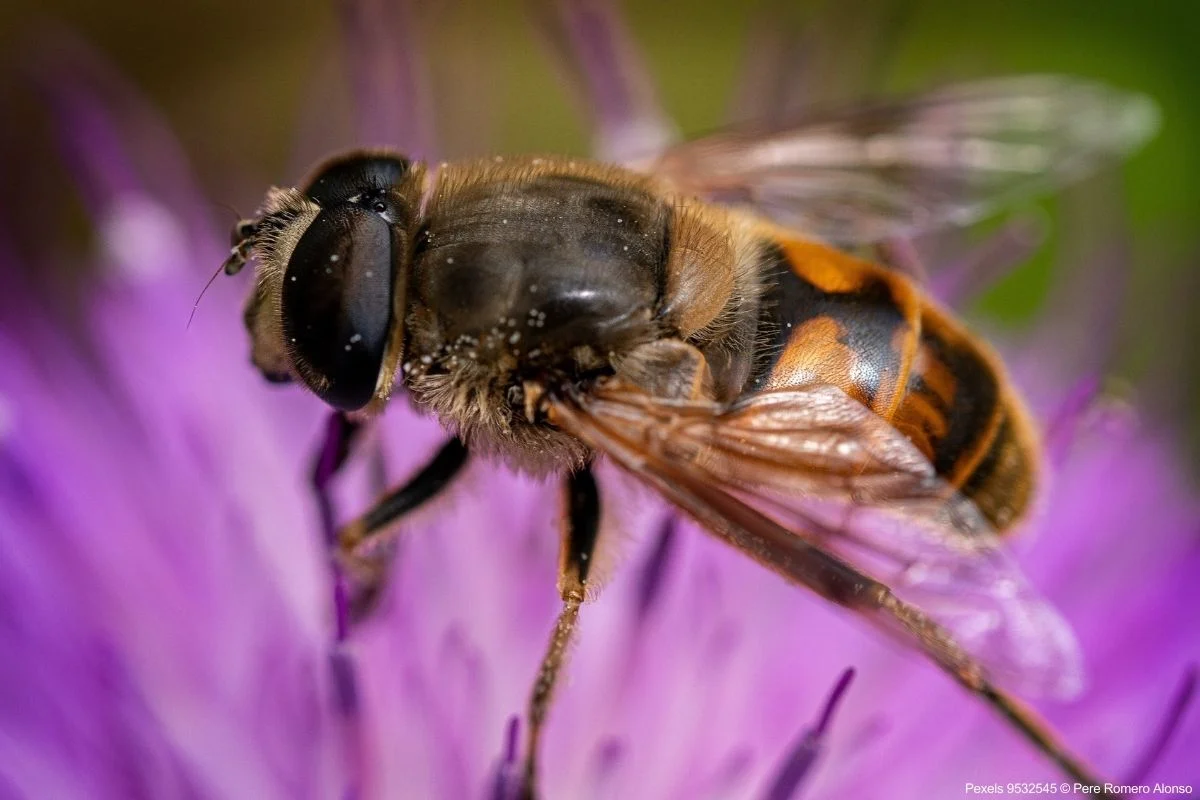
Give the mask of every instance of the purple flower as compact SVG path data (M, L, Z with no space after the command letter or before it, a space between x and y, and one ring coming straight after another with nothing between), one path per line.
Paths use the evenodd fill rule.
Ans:
M0 797L502 797L513 786L516 728L556 610L556 488L477 462L449 497L406 522L388 594L376 614L337 642L322 525L307 477L325 414L314 398L266 385L248 363L239 316L245 281L215 282L190 328L184 327L198 287L222 259L225 244L180 152L153 112L87 51L64 39L37 83L95 229L97 246L82 305L72 313L34 278L54 254L24 251L0 231ZM549 797L961 797L967 784L1063 780L1028 744L931 666L666 513L660 503L631 497L625 560L598 601L585 607L578 641L545 738L544 785ZM1185 482L1170 431L1095 396L1102 363L1083 364L1047 322L1010 349L1015 372L1046 423L1056 467L1039 522L1015 545L1030 577L1076 628L1085 655L1090 687L1077 702L1040 706L1073 748L1115 779L1200 784L1200 713L1178 713L1200 654L1200 500ZM594 117L598 152L622 158L661 146L672 134L617 19L607 5L579 3L553 19ZM396 44L386 12L367 3L344 5L360 127L366 137L433 155L429 117L415 47ZM341 518L359 511L380 486L400 480L425 460L444 434L396 401L333 489ZM987 253L936 274L932 285L960 300L1021 247L1023 228L1010 226Z

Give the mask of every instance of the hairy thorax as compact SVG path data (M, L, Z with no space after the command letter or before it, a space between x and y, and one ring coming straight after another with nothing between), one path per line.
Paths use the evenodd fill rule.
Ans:
M517 467L537 473L580 464L588 454L583 444L548 425L536 412L537 394L581 387L630 366L644 346L666 337L693 338L702 346L729 333L720 318L735 314L737 257L728 231L718 228L641 177L616 168L550 159L524 159L515 162L442 166L415 237L405 323L406 337L402 379L416 405L431 411L466 438L474 449L493 452ZM696 272L709 271L706 282Z

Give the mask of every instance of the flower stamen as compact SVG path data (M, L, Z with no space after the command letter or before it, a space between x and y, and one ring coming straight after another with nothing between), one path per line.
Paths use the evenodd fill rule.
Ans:
M503 752L495 770L491 795L492 800L511 800L517 796L522 783L520 770L517 765L517 755L520 738L520 716L514 715L509 718L505 733Z
M643 569L638 583L636 613L638 621L644 620L660 598L664 583L665 574L673 559L674 546L677 533L678 520L675 514L669 514L660 526L653 549Z
M1141 785L1166 751L1188 709L1195 697L1198 682L1200 682L1200 667L1192 663L1186 670L1170 703L1167 712L1154 736L1150 740L1142 756L1121 783L1128 785Z
M827 699L815 725L805 730L785 758L768 790L764 795L764 800L788 800L796 795L811 771L813 765L823 750L824 740L835 712L853 679L855 672L854 668L847 668L841 675Z

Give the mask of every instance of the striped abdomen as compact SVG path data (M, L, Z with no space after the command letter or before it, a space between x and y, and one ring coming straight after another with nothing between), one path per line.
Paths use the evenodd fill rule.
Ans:
M1037 446L1022 403L1009 386L997 360L952 317L934 305L902 275L817 243L789 239L772 247L773 275L763 306L762 329L774 331L745 390L749 391L815 382L835 384L893 424L930 458L938 474L973 500L998 531L1011 527L1029 506L1036 474Z

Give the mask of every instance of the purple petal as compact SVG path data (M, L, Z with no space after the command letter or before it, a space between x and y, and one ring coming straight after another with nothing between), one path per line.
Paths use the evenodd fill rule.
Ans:
M521 714L559 602L556 590L556 488L485 463L473 464L448 496L404 523L391 583L377 614L330 654L334 628L323 530L368 503L382 469L400 481L444 439L445 431L398 401L331 485L330 517L323 521L307 470L322 427L318 403L296 391L267 388L249 366L237 312L245 282L218 282L190 332L183 327L195 291L224 249L216 236L190 247L157 249L178 262L156 272L117 271L102 287L87 287L84 311L68 322L20 280L8 247L0 251L0 571L0 766L7 790L30 796L460 797L493 794L516 759L514 743L496 768L495 743ZM785 772L814 797L959 796L965 781L1057 779L1042 757L935 669L682 522L675 533L628 542L630 568L616 574L601 599L586 606L567 681L549 719L544 782L550 796L742 796L777 782L779 747L827 693L822 677L856 664L855 703L840 710L837 728L817 724L828 747L817 771L808 768L815 745L803 740ZM1174 448L1175 432L1143 427L1063 423L1075 429L1038 516L1014 543L1031 578L1076 627L1091 671L1091 689L1076 705L1042 707L1073 748L1109 775L1155 758L1154 779L1196 784L1200 714L1171 712L1165 728L1153 725L1180 674L1196 663L1200 506ZM142 244L166 229L146 207L163 212L192 238L205 201L161 186L137 114L111 114L86 75L72 73L47 90L100 227L115 208L134 221L124 239ZM1014 369L1042 410L1060 403L1074 380L1071 370L1050 367L1058 341L1046 337ZM625 76L597 90L610 120L639 103ZM580 60L611 82L625 56L591 43ZM608 45L622 39L606 7L588 9ZM666 516L660 503L637 502L646 529Z
M1167 713L1158 730L1148 743L1143 756L1130 771L1122 783L1129 785L1139 785L1145 783L1152 774L1154 768L1168 748L1195 697L1199 671L1194 663L1187 670L1168 708Z
M549 43L577 86L585 112L591 116L594 134L593 151L600 160L624 162L654 155L676 138L675 128L659 107L649 75L636 50L614 3L607 0L558 0L541 18Z
M160 115L89 47L63 31L44 33L38 51L41 55L27 71L51 114L63 159L68 165L89 208L106 248L117 264L142 275L197 259L206 260L222 251L211 217L211 203L203 196L179 144Z
M359 145L396 148L415 158L428 159L435 157L434 117L423 47L424 40L415 5L407 0L347 0L338 4L342 24L343 48L354 94Z
M1019 217L1005 223L999 230L980 243L971 247L967 253L940 269L930 282L930 290L934 296L951 308L962 308L1030 258L1045 239L1045 226L1035 217Z

